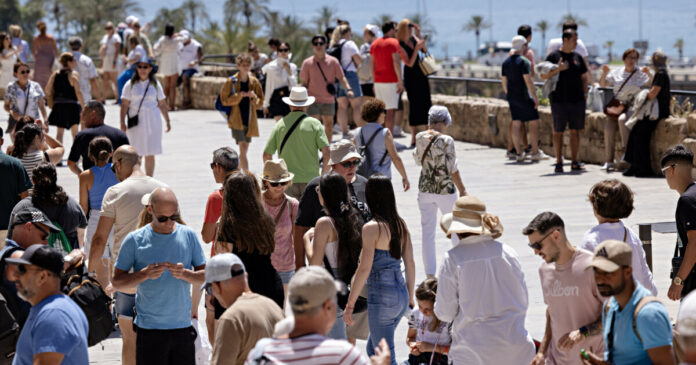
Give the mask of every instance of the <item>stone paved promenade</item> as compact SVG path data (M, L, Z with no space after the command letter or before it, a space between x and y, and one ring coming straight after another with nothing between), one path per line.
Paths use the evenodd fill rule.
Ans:
M669 189L663 179L647 179L625 178L618 173L609 174L590 164L585 173L554 175L551 162L516 164L504 160L504 150L475 144L456 142L458 165L468 192L479 197L487 206L489 212L499 216L506 230L501 240L517 250L524 270L529 294L529 307L526 324L533 337L539 339L543 336L545 310L538 275L538 267L541 261L527 246L527 239L519 232L539 211L552 210L560 214L566 223L568 235L572 243L579 244L584 232L597 224L586 196L592 184L607 177L619 178L630 186L635 193L635 211L626 221L636 232L638 223L673 221L677 194ZM163 137L164 155L158 156L155 177L169 184L178 196L184 220L199 233L201 227L207 195L216 188L209 166L213 150L222 146L236 147L225 122L216 111L187 110L171 113L172 131ZM417 204L417 186L419 170L409 150L401 152L412 187L407 193L399 186L395 186L399 211L406 221L411 232L416 259L416 283L424 280L420 239L420 216ZM669 267L676 233L661 234L653 232L654 272L660 298L667 302L666 292L669 285ZM91 364L120 364L120 340L117 333L112 338L90 349ZM273 124L273 120L265 119L260 121L261 138L252 141L249 158L251 170L260 174L262 170L262 151ZM64 166L58 169L59 182L72 197L78 198L78 179ZM400 362L407 357L408 351L405 342L407 325L404 319L396 331L396 351ZM438 259L451 245L442 232L438 230L437 243ZM118 107L107 105L107 124L118 127ZM676 318L678 304L669 301L668 307L671 317ZM66 132L65 144L68 151L71 144L71 137ZM8 115L2 110L0 116L3 128ZM399 138L397 142L408 145L410 138ZM359 340L358 347L364 351L365 342ZM398 173L394 169L395 181L399 182ZM204 250L209 253L210 245L204 245ZM204 308L200 307L199 312L203 318ZM53 126L50 134L56 135Z

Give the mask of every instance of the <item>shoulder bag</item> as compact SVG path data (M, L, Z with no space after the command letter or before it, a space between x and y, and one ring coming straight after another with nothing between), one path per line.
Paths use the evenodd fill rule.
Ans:
M421 70L425 76L428 76L436 73L441 70L441 66L437 63L435 59L429 52L419 54L419 65Z
M290 136L301 122L303 122L301 121L307 117L306 113L305 115L304 113L291 127L285 135L281 144L278 154L279 155L281 154L284 147L287 141Z
M141 100L135 116L132 117L127 115L128 117L127 122L127 126L129 129L134 127L138 125L139 121L139 112L142 106L142 104L147 95L148 90L149 90L150 83L148 80L146 88Z
M604 108L604 113L609 117L613 119L617 119L626 109L626 105L617 99L616 97L620 92L629 80L635 73L638 69L636 67L633 72L626 78L617 92L612 98L609 102Z
M329 94L333 96L336 94L336 88L333 82L329 82L324 73L318 61L315 60L316 64L320 71L326 83L326 89Z

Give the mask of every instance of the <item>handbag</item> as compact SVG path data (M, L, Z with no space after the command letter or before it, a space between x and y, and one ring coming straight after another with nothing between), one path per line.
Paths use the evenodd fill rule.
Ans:
M319 63L316 63L326 83L326 87L327 91L330 95L335 96L336 92L336 88L334 84L332 82L330 83L323 72L323 71Z
M626 105L617 99L614 95L609 102L604 108L604 113L611 118L616 119L625 111ZM618 95L631 77L632 77L638 69L634 69L634 71L628 76L619 89L615 94Z
M441 66L437 63L434 57L428 52L420 54L422 55L419 58L419 65L421 70L425 76L428 76L436 73L441 70Z
M127 122L127 126L129 129L134 127L138 125L139 121L139 112L141 108L143 102L148 92L150 83L148 82L144 93L139 105L136 115L132 117L128 116Z
M345 310L350 294L350 288L343 291L337 292L337 303L339 307L343 310ZM366 297L359 296L354 306L353 313L355 314L363 312L367 309L368 305ZM326 256L324 256L323 261L325 267L328 272L336 279L336 276L331 267Z

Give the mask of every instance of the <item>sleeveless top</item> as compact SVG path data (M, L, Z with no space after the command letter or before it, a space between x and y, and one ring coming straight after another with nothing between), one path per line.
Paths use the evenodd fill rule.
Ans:
M20 159L29 177L31 177L34 169L41 163L49 159L45 156L45 152L40 150L35 150L37 151L25 153Z
M338 239L334 241L327 242L325 249L325 255L333 271L337 273L338 266L337 262L338 246ZM338 236L338 233L336 229L332 218L329 218L329 221L334 231Z
M383 174L391 179L391 167L392 161L387 151L385 140L388 129L375 122L364 124L356 134L357 144L361 146L365 145L376 131L381 129L368 148L370 152L372 166L375 172L378 172ZM380 160L383 163L380 165Z
M108 188L118 183L118 180L111 169L112 163L108 163L102 167L94 166L90 168L94 176L93 184L92 185L88 192L89 206L90 209L101 210L101 206L104 194Z
M74 87L70 84L69 77L71 71L63 69L58 72L54 78L54 82L53 86L54 92L54 102L77 102L77 98L76 93Z

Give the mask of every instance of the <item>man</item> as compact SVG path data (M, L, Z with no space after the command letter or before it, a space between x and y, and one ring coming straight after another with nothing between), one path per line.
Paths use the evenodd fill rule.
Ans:
M21 48L19 55L20 62L28 63L31 52L31 48L26 40L21 39L23 33L22 28L18 25L9 25L9 31L12 38L12 43L14 47Z
M675 364L672 348L672 327L667 310L655 297L651 297L649 291L633 280L632 273L632 250L630 246L619 240L608 240L601 243L594 251L594 257L587 269L593 269L596 283L601 296L612 297L606 301L603 311L603 334L606 347L602 358L586 350L588 358L584 360L584 364Z
M100 96L97 82L98 74L91 58L81 53L83 43L81 37L71 37L68 42L69 45L74 57L77 62L77 70L79 77L80 90L84 101L87 102L93 99L92 92L94 92L94 100L104 103L104 98Z
M570 142L572 162L571 171L582 171L585 167L578 161L579 145L579 132L584 129L585 119L585 100L587 96L587 87L590 82L588 69L583 57L574 51L577 43L577 33L569 29L563 32L563 44L561 49L548 54L546 60L552 63L559 64L557 68L546 74L540 74L542 79L546 80L558 74L559 78L554 91L550 94L551 108L553 119L553 144L556 157L555 173L563 173L563 134L567 125L570 129Z
M677 317L675 332L678 344L674 344L675 349L680 349L683 355L681 359L683 365L691 365L696 364L696 294L691 294L686 296L684 300L681 303Z
M129 234L124 241L115 264L113 279L113 285L116 290L129 290L136 289L135 308L137 315L134 321L134 327L137 332L136 355L136 364L195 364L195 345L196 331L191 325L191 285L201 285L204 280L205 257L202 248L194 231L189 227L175 223L180 219L178 201L173 192L167 188L156 188L149 197L147 211L152 217L151 223Z
M552 53L562 48L563 41L562 38L554 38L549 41L546 51L547 56ZM582 40L578 39L576 46L574 50L584 58L587 58L589 54L585 45ZM562 28L562 33L569 29L578 32L578 25L574 21L570 20L563 23Z
M442 321L452 323L452 342L449 353L449 360L454 364L529 364L534 357L534 344L525 327L525 318L528 305L528 294L523 272L516 252L510 247L496 240L502 233L503 229L498 217L487 213L485 204L475 197L470 195L458 198L451 213L443 215L439 223L449 238L456 233L459 243L447 252L438 271L438 288L434 308L435 315Z
M539 104L531 74L531 65L529 60L523 56L528 47L526 39L519 35L512 38L512 54L502 63L502 86L508 100L512 121L510 130L513 143L516 153L516 162L523 162L526 156L525 149L527 148L524 123L529 123L531 135L532 153L531 157L532 161L540 161L543 157L538 148L539 132L539 119L538 108Z
M277 122L272 130L266 145L263 155L263 162L273 159L273 154L278 150L278 158L283 158L288 166L288 170L295 175L292 185L285 191L288 195L300 199L308 182L319 175L319 157L316 151L322 151L322 172L328 171L329 143L324 128L319 120L307 116L307 108L314 103L316 97L308 96L307 88L300 86L292 87L289 97L283 97L282 101L290 106L291 112L282 119Z
M404 90L403 83L401 61L402 51L398 41L395 37L396 31L396 23L393 21L388 21L382 25L383 37L376 39L370 47L370 70L374 84L374 89L375 97L385 102L387 111L385 122L385 127L389 128L392 133L394 133L394 115L399 103L399 96Z
M300 268L291 279L288 288L288 299L293 315L294 321L288 320L292 328L286 338L267 338L260 340L249 354L246 364L264 363L287 364L293 363L314 364L335 364L339 365L358 364L369 364L366 360L354 346L345 341L330 339L326 336L336 320L337 294L337 284L331 275L322 267L314 266ZM372 364L390 364L390 351L383 338L380 345L372 359Z
M303 86L307 88L309 95L317 99L315 104L309 106L308 113L311 116L322 121L328 141L331 141L335 112L335 82L339 81L345 90L347 90L347 95L350 99L354 97L353 91L349 85L339 61L334 57L326 54L327 42L327 38L322 35L315 35L312 39L312 47L314 54L303 61L301 68L300 77ZM351 138L346 120L340 127L343 133L343 138ZM334 94L331 93L326 89L330 87L334 88Z
M662 171L666 178L668 186L680 194L676 209L676 222L678 234L677 238L678 256L682 257L682 261L676 273L672 272L673 280L668 291L668 297L672 300L679 300L696 288L696 276L693 272L696 261L696 244L690 244L696 242L696 186L691 174L694 156L692 152L683 145L675 145L665 152L661 161Z
M148 59L154 58L154 55L152 45L148 37L145 33L141 32L141 25L138 19L137 19L131 24L133 32L130 36L133 37L133 36L138 37L140 43L147 52ZM126 45L128 44L126 38Z
M178 85L183 84L183 93L184 97L183 102L183 108L192 108L191 100L190 89L191 78L198 72L200 63L204 58L202 46L199 42L193 39L187 30L180 30L179 35L185 39L179 50L179 63L181 71L181 75L178 79Z
M588 251L572 246L566 236L563 219L553 212L544 212L537 215L522 232L529 240L529 245L545 262L540 265L539 272L544 300L547 306L546 315L546 330L538 352L531 364L583 364L578 354L582 348L591 349L599 352L603 350L601 313L603 304L603 300L598 291L592 272L585 270L592 260L592 254Z
M210 165L214 179L217 184L224 184L209 195L206 205L203 226L201 232L201 236L204 242L208 243L212 242L215 238L217 222L221 214L223 199L223 190L226 179L229 175L238 170L239 164L239 158L237 153L230 147L217 148L213 153L213 159Z
M28 196L28 191L33 185L23 165L20 160L4 153L1 148L4 142L3 128L0 128L0 186L3 186L0 190L0 248L4 243L8 229L8 224L13 207L21 200Z
M92 239L88 266L89 272L97 272L97 277L102 285L108 292L112 291L109 268L100 267L103 263L102 259L108 237L113 227L113 242L114 246L109 248L111 260L117 258L123 241L127 234L136 229L139 215L143 209L141 200L144 195L151 192L155 189L166 185L151 177L145 175L141 169L141 162L136 150L131 145L123 145L114 151L113 160L113 169L117 178L121 182L107 189L103 199L101 212L96 231ZM132 323L134 315L135 299L135 290L118 291L114 294L116 315L122 334L123 343L122 350L122 365L135 365L135 355L136 337Z
M123 145L128 145L129 141L127 135L119 129L106 125L104 122L106 112L103 103L93 100L86 103L81 113L81 119L84 124L84 129L78 132L72 145L68 158L68 166L72 172L79 176L82 171L90 168L95 165L89 157L88 148L91 141L98 136L105 136L111 141L114 151ZM77 164L82 158L82 169L79 168Z
M58 250L42 244L37 244L29 247L19 259L7 259L8 263L16 264L19 278L16 284L18 295L32 305L31 311L18 340L13 364L18 365L40 364L45 365L74 364L89 364L87 340L89 327L85 314L77 304L61 291L61 276L63 272L63 257Z
M206 265L205 274L205 283L201 289L214 296L226 310L217 322L215 334L211 364L215 365L230 364L243 364L247 357L249 352L261 338L272 336L275 324L284 318L283 310L273 301L264 296L250 292L247 275L244 265L239 257L231 253L223 253L211 258Z
M361 160L361 157L352 141L344 139L330 145L330 162L331 170L343 176L348 184L351 204L361 212L364 223L370 220L370 214L366 203L365 190L367 179L355 173ZM305 233L316 225L317 220L325 215L324 210L320 203L316 189L319 185L320 177L316 177L309 182L300 200L299 206L294 228L295 255L297 269L305 265L305 248L303 242L303 237Z

